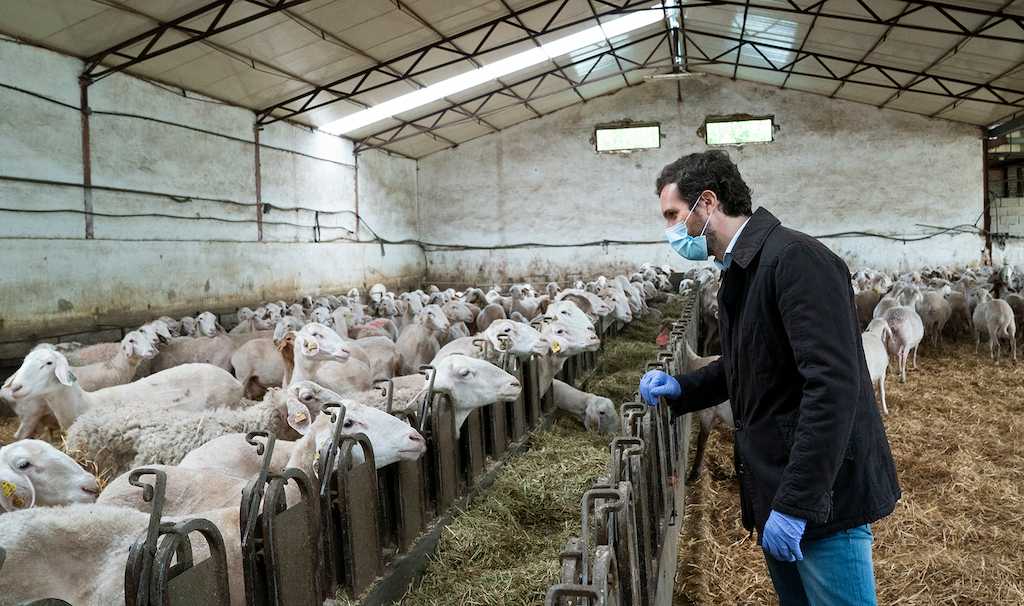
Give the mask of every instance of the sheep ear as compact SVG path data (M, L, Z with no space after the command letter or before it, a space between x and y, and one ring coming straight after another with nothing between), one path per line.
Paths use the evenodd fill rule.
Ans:
M281 340L285 335L288 331L286 324L283 322L278 322L275 327L274 332L273 339L275 343Z
M287 403L287 421L290 427L303 436L307 434L312 423L312 414L306 406L294 398L288 398Z
M64 356L59 356L56 362L54 371L55 375L60 382L66 386L70 386L76 382L77 378L71 370L70 366L67 360Z
M10 512L33 507L35 503L35 492L34 487L31 481L28 477L19 474L13 477L9 476L0 481L0 509Z

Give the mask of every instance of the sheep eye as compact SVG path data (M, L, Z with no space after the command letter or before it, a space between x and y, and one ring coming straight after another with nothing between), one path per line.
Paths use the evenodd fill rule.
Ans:
M22 461L18 463L17 462L16 468L19 470L24 470L28 469L31 465L32 464L28 461Z
M53 362L52 361L48 361L46 364L46 366L52 366L53 364Z
M354 424L354 422L350 419L348 419L344 422L343 427L346 428L351 428Z

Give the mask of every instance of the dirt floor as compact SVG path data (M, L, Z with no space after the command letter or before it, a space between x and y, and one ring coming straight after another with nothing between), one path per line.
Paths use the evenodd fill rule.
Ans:
M873 525L875 540L874 558L879 604L1024 605L1024 473L1024 365L992 365L985 348L976 356L973 345L957 344L934 349L923 346L919 361L920 371L909 370L907 384L900 384L891 374L887 381L887 400L890 412L884 419L898 469L903 496L893 515ZM764 564L762 553L741 525L730 438L716 431L709 441L706 473L692 489L686 515L676 586L677 605L777 604Z

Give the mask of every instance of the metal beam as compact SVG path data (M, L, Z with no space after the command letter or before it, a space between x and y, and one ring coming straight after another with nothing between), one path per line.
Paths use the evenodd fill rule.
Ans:
M894 19L892 23L886 27L884 31L876 40L857 62L850 73L854 73L882 43L884 43L892 29L898 25L900 19L915 11L913 3L907 2L899 14ZM834 98L838 92L842 89L846 82L842 81L838 85L829 96L829 98ZM862 4L864 0L859 0Z
M581 101L587 101L579 91L574 80L569 77L563 69L559 68L555 76L559 77L571 85L573 91ZM521 17L515 13L506 0L499 0L505 9L509 11L510 15L514 15L516 21L525 31L529 31ZM553 21L564 8L567 4L567 0L563 1L549 21ZM535 34L531 33L529 35L535 46L539 48L542 45ZM552 59L550 63L557 67L557 63Z
M905 16L931 8L953 25L946 27L928 26L900 21L895 27L912 30L961 36L969 31L950 11L972 14L979 16L995 17L998 21L985 29L990 29L999 23L1008 22L1015 24L1021 29L1021 35L1013 36L988 34L983 31L974 36L978 38L1018 44L1024 43L1024 15L1009 14L1002 11L957 5L949 3L918 0L907 0L914 7ZM767 4L751 1L749 9L795 15L813 16L818 9L818 2L802 7L791 1L788 5L776 4ZM867 11L865 17L846 13L821 12L821 18L883 26L894 24L895 18L883 18L874 10ZM678 3L668 5L669 9L684 6L688 9L729 6L742 7L746 6L746 0L704 0L682 5ZM623 7L619 12L627 13L647 9L631 7ZM870 5L865 1L861 0L860 4L870 10Z
M750 0L745 0L744 5L741 30L739 39L741 44L737 47L736 56L732 78L735 81L738 71L738 69L742 53L743 44L742 43L745 36L745 32L749 8L750 8Z
M1016 64L1012 67L996 75L989 78L983 83L975 85L970 89L961 94L972 94L983 88L988 89L992 84L1000 79L1018 71L1024 67L1024 61ZM946 105L928 116L935 117L952 108L960 102L959 99ZM1015 92L1018 94L1024 94L1024 92L1012 90L1008 92Z
M168 53L262 18L305 3L310 0L278 0L271 4L269 0L215 0L174 19L168 21L90 56L85 61L86 67L82 75L91 83L148 60ZM258 6L263 9L253 14L224 22L224 16L237 1L239 5L248 4ZM171 30L183 33L187 39L156 48L157 43ZM213 16L205 28L201 30L184 25L188 22L205 16ZM106 68L101 64L112 59L121 60ZM130 49L143 45L141 50L134 52Z
M262 125L285 119L392 84L404 78L414 77L453 65L466 59L466 55L453 49L452 45L462 39L479 34L484 35L468 55L477 57L482 54L508 48L531 40L537 36L557 32L595 20L593 16L567 22L556 26L551 18L540 30L536 31L524 26L519 18L532 11L565 0L541 0L541 1L436 41L388 60L336 79L324 85L293 96L258 112L258 120ZM492 35L499 24L523 31L522 35L500 43L491 42ZM599 17L615 14L631 7L644 6L643 10L655 10L648 0L625 0L623 5L598 13ZM438 51L456 57L441 61L429 67L416 69L430 53ZM393 76L382 68L398 69L399 65L406 65L401 77ZM370 76L376 76L375 81L370 85ZM317 100L322 96L333 96Z
M825 64L823 60L836 61L847 63L857 63L857 60L825 53L805 50L796 59L782 66L767 67L760 65L748 65L741 63L741 67L749 67L761 70L781 72L791 72L797 75L842 82L847 82L894 90L900 87L895 81L891 74L908 75L920 75L916 71L865 61L860 61L860 68L840 77ZM1003 92L1020 98L1016 100L994 101L979 99L971 99L976 101L1011 107L1024 107L1024 91L994 86L990 82L980 83L965 80L928 74L926 80L931 80L943 86L947 92L940 93L926 90L913 90L916 92L961 100L969 99L968 95L981 88L998 92ZM735 37L708 31L697 31L691 29L687 36L689 42L694 45L703 56L708 57L693 37L700 36L735 42L735 46L714 57L703 60L702 64L733 65L732 61L724 61L720 59L742 45L774 51L784 51L793 52L793 48L772 44L752 41L748 39L741 42ZM828 76L813 72L800 72L795 69L796 65L808 59L815 59L830 72ZM893 84L883 84L871 81L855 80L856 76L870 69L875 69L887 77ZM975 87L960 93L949 92L948 85Z
M927 66L921 70L922 74L926 74L931 70L950 57L955 54L975 36L982 31L994 25L994 21L997 17L989 17L977 27L951 47L941 54ZM895 92L884 101L877 106L882 109L888 104L900 96L902 89ZM1017 0L1008 0L999 8L1000 12L1010 7ZM918 76L912 80L906 87L912 86L923 80L924 76Z
M821 0L816 3L817 9L805 35L802 40L797 50L796 55L797 59L799 59L802 52L811 35L816 24L821 10L824 6L827 0ZM788 82L792 72L792 67L796 62L790 64L790 69L787 73L780 87L780 88L784 89Z

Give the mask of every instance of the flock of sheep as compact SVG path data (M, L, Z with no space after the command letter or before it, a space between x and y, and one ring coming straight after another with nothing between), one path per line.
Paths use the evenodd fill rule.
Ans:
M164 512L169 521L202 516L218 526L227 544L233 604L244 603L239 528L239 499L243 486L260 471L261 458L245 438L247 431L264 430L278 437L270 469L298 468L315 478L318 452L335 430L331 415L319 413L328 405L344 405L342 434L367 434L377 467L422 457L427 443L415 429L389 412L380 382L391 381L392 411L418 410L427 382L420 365L433 365L433 390L451 398L458 429L474 409L518 398L523 386L497 364L500 354L537 359L541 385L551 383L557 407L592 431L611 433L618 430L618 416L612 402L553 379L571 356L600 347L594 323L609 318L625 323L653 311L647 303L667 297L669 268L644 265L630 277L601 278L564 289L550 282L541 294L525 283L507 289L421 290L394 294L378 283L366 295L354 289L344 296L305 297L293 304L279 301L237 311L238 324L226 332L212 312L178 320L163 317L127 333L119 343L38 345L0 389L0 398L20 417L16 441L0 448L0 548L7 552L0 583L4 603L58 596L77 605L123 603L125 558L129 547L147 527L149 506L126 472L138 466L156 467L168 474ZM69 453L117 476L101 491L97 478L82 468ZM66 433L64 451L38 438L51 426Z

